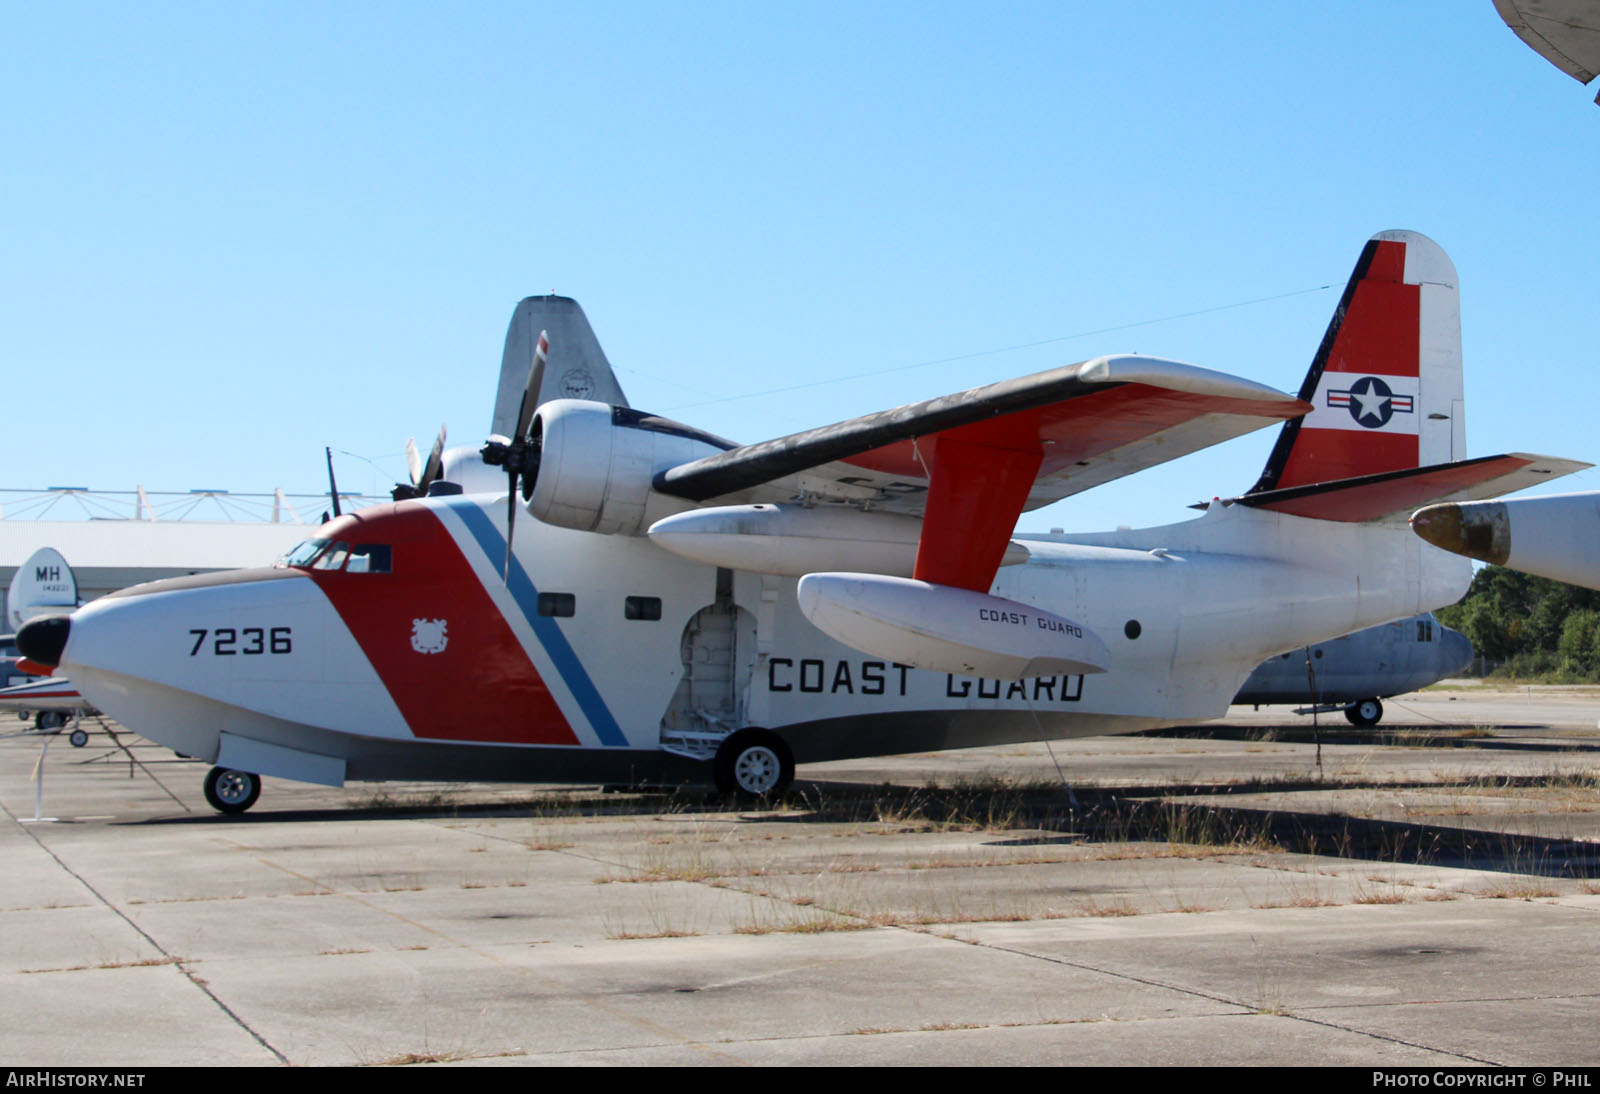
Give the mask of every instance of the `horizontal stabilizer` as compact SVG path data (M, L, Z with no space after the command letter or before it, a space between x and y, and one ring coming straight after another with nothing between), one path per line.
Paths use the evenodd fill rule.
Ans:
M1252 493L1227 501L1308 518L1355 523L1407 516L1422 506L1436 502L1492 498L1546 482L1592 466L1587 463L1516 452L1282 489Z

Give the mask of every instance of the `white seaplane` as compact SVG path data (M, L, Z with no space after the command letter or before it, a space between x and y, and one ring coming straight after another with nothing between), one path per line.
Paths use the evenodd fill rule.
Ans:
M1417 233L1393 230L1368 241L1297 397L1195 365L1137 356L1105 357L743 446L629 407L578 304L561 296L524 299L511 321L491 444L430 459L409 500L335 518L276 566L136 585L65 615L29 622L17 638L28 658L58 667L95 706L151 740L213 763L206 794L225 813L250 808L264 774L337 786L348 780L431 779L714 783L729 793L777 795L808 761L1139 730L1220 717L1253 668L1271 655L1454 602L1467 588L1471 565L1412 536L1405 518L1428 501L1494 497L1588 465L1520 453L1466 459L1456 270L1439 246ZM1018 514L1275 422L1283 429L1259 483L1186 524L1088 535L1013 535Z

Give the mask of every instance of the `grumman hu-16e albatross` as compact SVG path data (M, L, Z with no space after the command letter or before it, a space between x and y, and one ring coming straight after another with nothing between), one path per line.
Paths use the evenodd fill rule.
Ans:
M224 812L249 808L263 774L328 784L377 779L702 782L755 796L783 791L800 762L1129 731L1222 716L1251 669L1273 654L1452 602L1466 590L1471 565L1412 536L1405 517L1428 500L1493 496L1587 466L1525 454L1465 459L1456 271L1438 246L1414 232L1384 232L1367 243L1298 397L1193 365L1137 356L1104 357L760 443L741 446L629 407L578 304L555 296L522 301L509 331L492 440L480 457L446 453L413 485L427 496L336 518L275 567L161 581L113 593L67 616L29 623L18 640L30 658L58 666L100 709L152 740L213 763L207 797ZM1012 535L1019 513L1274 422L1286 423L1259 483L1187 524L1092 535Z

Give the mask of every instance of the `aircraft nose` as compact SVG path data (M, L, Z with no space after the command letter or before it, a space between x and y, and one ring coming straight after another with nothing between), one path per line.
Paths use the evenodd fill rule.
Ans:
M51 667L58 666L70 633L70 618L65 615L55 615L30 620L17 632L15 640L18 651L24 657Z
M1458 671L1466 667L1472 662L1475 652L1470 640L1462 633L1446 629L1443 634L1448 663L1455 667L1450 671Z

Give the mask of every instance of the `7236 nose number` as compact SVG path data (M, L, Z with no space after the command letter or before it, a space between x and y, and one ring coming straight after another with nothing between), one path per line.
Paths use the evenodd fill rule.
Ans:
M189 629L188 633L195 638L189 656L197 656L207 644L210 637L209 652L217 656L277 654L292 653L292 630L288 626L268 628L254 627L241 628Z

